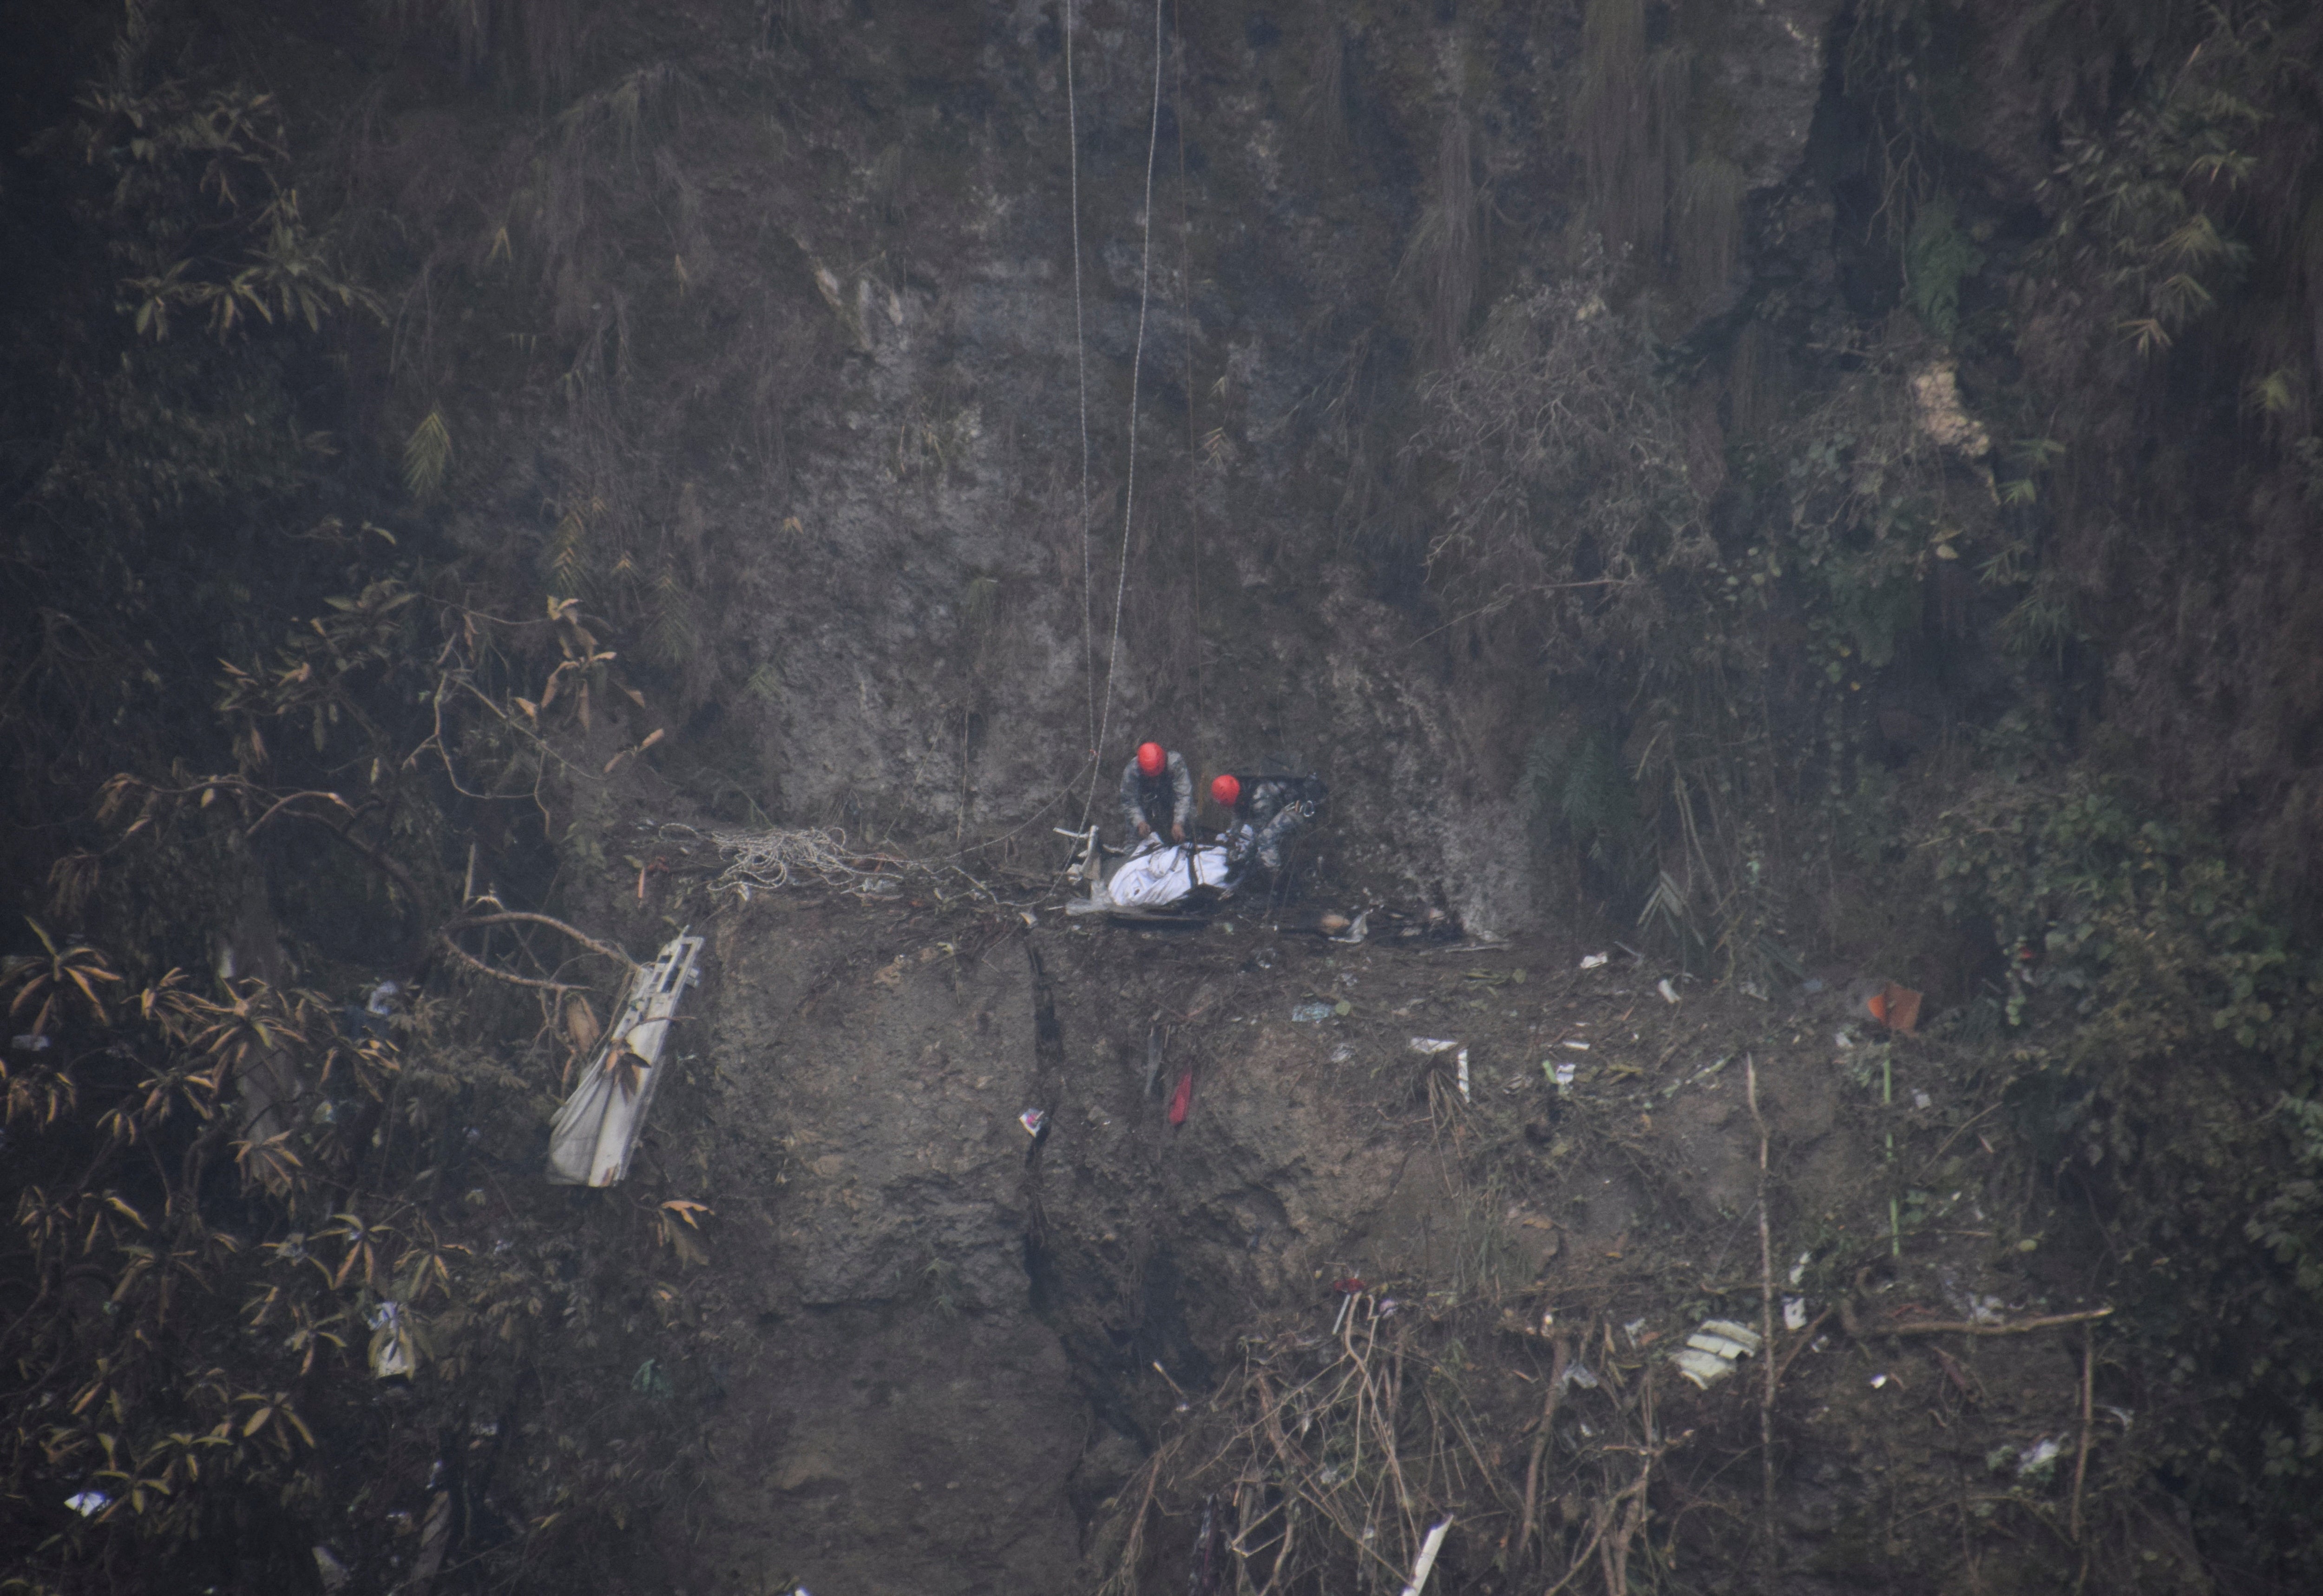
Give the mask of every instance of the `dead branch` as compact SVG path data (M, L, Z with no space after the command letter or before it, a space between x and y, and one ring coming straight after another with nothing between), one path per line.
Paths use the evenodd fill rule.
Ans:
M637 962L620 949L592 938L565 922L547 915L527 912L504 911L497 913L466 916L445 928L446 936L453 931L494 924L520 922L539 924L559 931L591 951L618 963L633 972L638 968Z
M2083 1335L2083 1347L2080 1437L2074 1473L2070 1519L2071 1537L2076 1544L2082 1540L2084 1486L2090 1447L2093 1387L2093 1336L2085 1329Z
M588 990L583 986L523 977L501 970L485 963L458 946L447 931L440 936L441 944L463 963L477 973L505 983L561 994Z
M1965 1321L1942 1321L1925 1320L1869 1328L1864 1333L1868 1335L1910 1336L1951 1334L1992 1336L2018 1335L2098 1320L2108 1316L2116 1310L2111 1307L2006 1323L1990 1324Z
M1561 1334L1552 1341L1552 1369L1543 1408L1526 1473L1522 1515L1515 1551L1519 1560L1526 1552L1535 1527L1540 1471L1566 1383L1565 1377L1570 1358L1570 1347Z
M1769 1133L1758 1104L1754 1059L1746 1052L1746 1091L1750 1115L1758 1134L1758 1226L1761 1257L1762 1344L1768 1352L1759 1359L1764 1374L1759 1418L1761 1446L1763 1588L1772 1593L1777 1576L1776 1476L1771 1435L1777 1372L1774 1357L1773 1302L1774 1294L1768 1202Z
M317 798L326 800L352 818L355 811L338 793L325 791L312 790L289 793L278 798L244 831L245 839L252 837L278 813L301 799ZM305 818L320 818L309 815Z

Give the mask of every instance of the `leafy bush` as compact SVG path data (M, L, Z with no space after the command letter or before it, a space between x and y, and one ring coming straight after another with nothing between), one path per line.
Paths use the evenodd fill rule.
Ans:
M2107 1287L2126 1302L2120 1329L2145 1380L2140 1433L2149 1463L2185 1483L2212 1536L2236 1539L2247 1564L2323 1571L2323 1540L2309 1511L2323 1470L2323 1209L2316 1199L2318 1087L2323 1087L2323 964L2226 860L2217 844L2159 817L2150 797L2128 780L2026 759L2016 777L1989 776L1935 822L1927 839L1949 912L1990 929L2007 963L2009 1096L2034 1164L2091 1205L2104 1234L2090 1242L2113 1260Z

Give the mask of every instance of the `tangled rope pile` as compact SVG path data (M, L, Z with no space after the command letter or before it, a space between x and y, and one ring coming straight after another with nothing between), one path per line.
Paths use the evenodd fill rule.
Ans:
M849 846L845 831L837 828L743 830L724 827L705 831L674 822L660 828L664 838L704 839L717 848L724 866L708 885L713 894L733 894L747 903L755 892L816 885L868 901L892 898L909 883L941 902L964 896L1000 902L987 886L952 864L926 862L892 854L858 851Z
M710 885L713 894L736 894L746 901L755 890L773 890L813 885L864 896L885 896L900 889L902 877L916 868L913 861L888 855L858 852L849 847L845 832L839 829L762 830L717 829L706 832L674 822L662 828L664 837L706 838L718 850L726 866Z

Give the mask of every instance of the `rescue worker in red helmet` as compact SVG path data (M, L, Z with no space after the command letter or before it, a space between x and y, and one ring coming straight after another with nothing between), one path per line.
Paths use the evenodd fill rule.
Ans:
M1195 812L1192 775L1180 754L1165 749L1157 741L1142 743L1122 774L1120 797L1125 818L1133 835L1140 839L1167 827L1171 841L1183 842Z
M1212 800L1233 813L1225 835L1230 862L1238 867L1253 859L1267 871L1278 873L1283 868L1285 845L1314 822L1327 795L1324 782L1310 775L1226 773L1213 779L1209 790Z

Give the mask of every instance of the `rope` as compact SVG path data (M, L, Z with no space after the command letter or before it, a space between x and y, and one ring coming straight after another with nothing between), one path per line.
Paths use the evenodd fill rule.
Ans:
M1108 731L1134 518L1137 423L1143 355L1150 302L1153 172L1157 160L1163 44L1163 0L1155 0L1153 86L1143 223L1140 311L1134 354L1130 406L1124 527L1097 749L1098 757L1080 828L1086 831L1103 771L1102 752Z
M1072 53L1073 10L1071 0L1062 5L1065 70L1069 115L1069 161L1080 452L1080 524L1083 562L1083 609L1087 725L1093 761L1098 757L1096 674L1093 634L1093 581L1090 537L1090 447L1088 428L1079 193L1077 110Z

